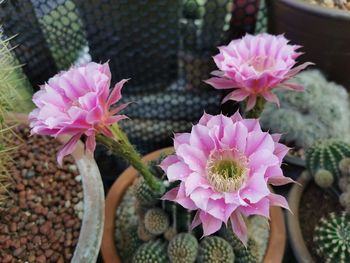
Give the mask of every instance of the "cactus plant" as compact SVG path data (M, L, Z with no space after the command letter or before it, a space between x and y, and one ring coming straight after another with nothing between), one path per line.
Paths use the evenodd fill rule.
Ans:
M220 235L230 244L233 249L234 252L245 249L245 247L241 240L238 238L232 230L231 226L224 226L220 231Z
M339 162L346 157L350 157L350 144L344 142L339 140L331 139L326 140L318 141L307 150L306 155L306 164L307 168L312 176L315 176L321 169L329 171L335 178L333 179L338 180L341 175L339 168Z
M145 229L154 235L159 235L165 232L169 226L169 218L167 214L162 209L158 208L152 208L147 211L144 219Z
M232 248L228 242L222 238L215 236L210 236L203 239L200 244L198 254L198 259L197 259L199 263L231 263L235 262L235 255Z
M153 240L148 242L144 244L140 247L138 249L134 255L132 261L132 263L166 263L168 262L166 250L166 243L162 241L159 239L155 240Z
M137 229L137 234L140 239L144 241L148 241L154 238L156 236L152 234L145 228L145 226L143 222L140 222Z
M343 87L332 82L327 81L320 71L316 70L308 70L297 75L291 82L301 84L305 87L305 92L295 92L280 90L275 92L280 101L280 109L271 103L267 103L261 117L262 128L271 130L272 132L283 133L282 139L288 144L300 148L307 148L313 144L317 139L340 138L349 142L350 118L348 95Z
M334 262L341 263L350 262L350 215L344 212L339 214L335 213L330 213L328 216L321 218L318 224L315 228L313 240L317 247L317 253L327 262Z
M258 257L257 257L259 249L255 241L251 239L248 241L247 248L245 248L236 252L236 258L235 262L238 263L258 263Z
M314 180L316 184L322 188L326 188L331 187L334 181L334 177L332 173L330 171L322 169L320 169L315 173L314 178Z
M133 186L133 190L137 200L141 206L152 206L157 202L159 197L157 193L147 184L143 177L139 177L134 183Z
M196 260L197 255L198 251L198 242L195 236L189 233L181 233L177 235L170 241L170 242L168 246L168 256L171 263L194 263Z

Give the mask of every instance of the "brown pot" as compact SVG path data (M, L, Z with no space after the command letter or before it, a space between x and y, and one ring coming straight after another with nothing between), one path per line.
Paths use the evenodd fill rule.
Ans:
M268 32L275 34L280 34L285 33L286 38L290 39L292 43L298 44L303 46L302 51L306 53L301 56L301 60L314 62L317 68L321 69L330 79L346 86L350 90L350 74L347 73L350 66L350 12L341 10L322 7L318 5L310 4L302 0L268 0L268 15L269 19Z
M311 177L304 176L300 176L297 182L301 185L294 184L290 192L288 200L289 202L290 208L293 213L288 213L287 218L287 223L288 233L289 238L294 254L296 258L299 263L310 263L314 262L308 249L306 245L301 231L299 219L299 205L302 195L308 184L311 180Z
M119 257L116 249L114 236L115 230L115 216L117 208L121 201L123 196L129 187L130 187L137 176L137 171L132 167L130 167L123 172L112 186L106 198L105 223L101 249L103 259L105 263L123 263ZM270 224L270 237L268 246L263 263L278 263L282 262L285 248L285 243L286 237L284 219L282 209L278 207L272 207L270 210L271 223ZM173 152L173 148L166 148L150 153L143 158L144 162L157 159L162 153L170 154L169 153Z
M78 241L71 262L78 263L95 263L97 259L102 238L104 221L104 190L99 170L94 160L84 154L84 147L83 143L79 141L75 150L72 154L82 178L83 190L83 209L84 209L82 222ZM6 120L11 123L11 122L28 124L27 115L14 113L16 114L9 114ZM58 137L58 140L63 143L67 142L69 138L61 136L63 137Z

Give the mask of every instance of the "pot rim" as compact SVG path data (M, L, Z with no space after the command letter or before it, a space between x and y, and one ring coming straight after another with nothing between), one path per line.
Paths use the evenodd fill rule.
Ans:
M312 263L314 262L310 253L306 245L301 231L299 217L299 206L302 195L305 190L307 186L311 181L311 176L300 176L297 181L298 184L294 184L290 192L288 197L288 201L290 206L291 213L287 213L287 223L288 235L294 255L296 256L298 262L308 263Z
M102 257L105 263L121 263L115 244L114 231L116 210L123 196L127 189L134 181L137 175L137 171L132 167L128 167L118 178L113 184L107 195L106 202L105 219L105 223L101 249ZM270 208L270 220L274 222L270 226L270 233L268 245L263 261L265 263L277 263L282 262L285 250L286 236L286 230L282 208L274 206ZM168 147L150 153L143 157L143 161L148 161L153 160L162 153L170 153L174 152L173 147Z
M282 2L290 7L298 9L302 11L305 11L317 16L322 16L331 18L335 19L350 20L350 11L347 11L334 8L329 8L321 6L314 4L308 3L302 0L271 0L274 1L278 1Z
M79 140L75 150L72 154L82 179L83 193L83 217L81 220L81 229L80 227L78 242L75 248L71 262L80 263L96 263L102 240L104 221L104 210L105 205L104 200L104 189L100 173L96 163L92 157L88 156L84 153L84 144ZM9 122L28 124L28 115L23 113L8 113L5 119ZM62 143L68 142L69 137L65 136L60 136L56 139Z

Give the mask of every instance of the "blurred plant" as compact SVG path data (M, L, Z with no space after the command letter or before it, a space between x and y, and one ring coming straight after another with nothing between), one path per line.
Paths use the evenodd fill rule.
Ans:
M31 99L31 90L30 85L12 53L12 50L9 45L9 39L4 40L2 35L0 32L0 208L6 198L7 188L10 182L10 175L8 170L9 164L13 161L11 157L11 152L15 149L14 140L17 136L13 130L15 124L10 124L14 126L9 126L5 121L8 112L28 112L33 106Z
M350 262L350 214L343 212L339 214L333 213L321 218L314 231L314 236L313 240L317 247L317 253L327 262L331 263L332 262L343 263Z
M309 148L317 139L338 138L349 142L350 118L348 95L343 87L332 82L327 81L320 71L316 70L308 70L297 75L292 81L305 87L305 92L299 93L279 90L275 93L278 97L280 101L280 109L272 104L267 104L261 116L262 125L264 129L283 134L281 139L287 144L299 148Z
M30 84L18 63L12 53L12 49L9 44L9 39L3 40L3 36L0 32L0 106L2 111L5 112L11 111L16 112L22 112L26 113L30 111L34 106L31 101L32 91Z

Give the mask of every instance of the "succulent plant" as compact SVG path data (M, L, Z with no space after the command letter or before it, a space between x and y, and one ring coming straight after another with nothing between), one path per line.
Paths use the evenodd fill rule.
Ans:
M159 197L157 193L152 189L151 188L144 179L144 178L140 176L140 177L136 179L133 185L133 190L137 200L138 201L140 205L147 207L153 206L157 202Z
M319 169L314 175L314 180L316 184L322 188L327 188L332 186L334 181L334 177L332 173L330 171L322 169Z
M140 239L144 241L148 241L154 238L156 236L152 234L145 228L145 226L143 222L139 222L139 224L137 230L137 235Z
M244 249L245 249L245 247L241 240L240 240L232 230L231 226L223 226L220 231L220 236L221 236L230 244L233 249L234 252Z
M198 252L198 242L195 236L189 233L181 233L177 235L169 242L168 249L168 257L171 263L194 263L196 260Z
M261 117L261 122L264 129L279 133L283 133L282 139L289 145L299 148L307 148L313 144L317 139L340 138L349 142L350 118L348 95L343 87L332 82L327 81L320 71L316 70L307 70L297 75L291 82L304 85L306 91L302 92L297 92L281 90L275 91L280 101L280 109L271 103L267 103Z
M139 247L135 253L132 260L132 263L167 263L168 261L167 257L166 246L167 244L163 241L159 239L155 240L153 240L146 243Z
M169 225L169 218L167 213L163 210L159 208L151 208L146 212L144 220L145 228L149 232L154 235L158 235L162 234L168 229Z
M313 240L317 247L317 253L327 262L332 262L343 263L350 262L350 214L343 212L339 214L333 212L325 217L321 218L319 222L315 228Z
M347 158L343 158L339 163L339 169L343 176L345 176L350 177L350 159L348 156Z
M254 215L256 216L252 216L248 217L248 237L255 242L257 249L257 250L252 251L257 254L254 254L258 260L256 261L258 262L262 262L266 252L268 246L270 234L270 231L268 219L262 216L260 216Z
M249 239L247 244L247 248L245 248L236 252L235 253L236 257L235 262L238 263L258 263L259 261L258 257L257 256L259 252L259 249L255 241L251 239Z
M198 254L198 259L197 259L199 263L231 263L235 262L235 255L231 246L226 240L220 237L214 236L208 236L203 239L200 244Z
M334 181L336 181L341 177L341 173L339 169L339 162L346 157L350 157L350 144L344 142L339 140L333 139L324 140L315 142L306 152L306 165L308 170L313 177L317 176L317 182L321 182L321 187L324 182L328 183L332 180L329 174L325 172L325 170L334 176Z

